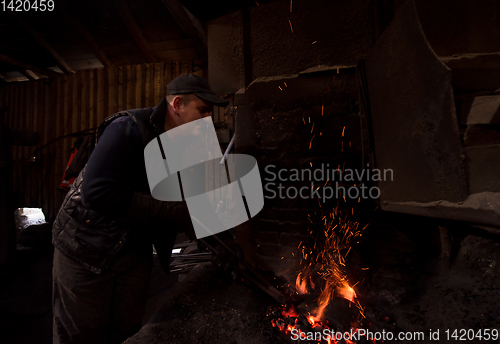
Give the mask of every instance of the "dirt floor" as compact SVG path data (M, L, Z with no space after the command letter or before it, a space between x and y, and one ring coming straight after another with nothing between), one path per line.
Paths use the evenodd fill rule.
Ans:
M164 275L159 262L155 259L146 309L143 322L145 326L137 335L129 339L128 343L281 343L266 316L267 309L276 304L274 300L259 290L248 286L240 281L234 280L231 274L218 269L210 262L200 264L190 271ZM1 344L52 344L52 317L51 300L53 247L45 247L36 249L18 249L15 264L9 273L8 282L0 286L0 331L2 335Z
M364 282L358 288L360 302L365 306L366 323L372 323L372 330L383 330L400 333L424 334L423 340L394 340L393 343L500 343L500 236L459 224L449 226L451 252L450 259L444 259L441 252L440 232L434 221L414 217L390 215L390 222L375 224L366 234L364 241L358 249L362 266L370 267L363 276Z
M421 287L417 290L410 290L402 296L400 300L387 301L379 310L385 310L399 330L407 332L425 332L425 341L417 341L421 343L449 343L453 342L482 343L500 343L499 335L500 325L500 243L489 238L473 235L468 235L460 242L460 248L450 267L436 266L435 272L420 283L415 283ZM497 330L496 339L486 340L485 330ZM436 339L430 340L430 330ZM402 344L410 341L401 341Z
M140 332L126 341L127 344L158 343L226 343L230 344L243 343L254 344L277 343L284 343L273 329L266 315L270 307L276 306L276 302L261 291L248 286L237 280L233 280L230 275L217 269L210 263L203 263L194 268L186 278L179 283L154 318L142 328Z
M375 266L364 276L368 279L358 288L360 301L363 305L366 317L363 321L364 328L374 332L392 332L395 337L401 333L413 337L412 339L375 341L379 343L499 343L491 331L500 329L500 244L497 237L491 235L456 231L454 238L455 250L448 264L443 263L435 242L431 240L435 234L435 228L429 228L411 232L406 239L413 244L410 252L405 252L408 248L400 248L402 256L396 258L402 262L397 268L390 269L391 264ZM197 266L184 280L178 284L154 318L137 334L128 340L126 344L153 343L298 343L301 341L286 341L270 326L270 320L266 315L277 303L259 290L248 287L216 269L210 263ZM349 328L353 307L346 308L346 300L336 299L331 303L326 315L344 331ZM485 337L486 329L490 329L490 339ZM388 232L389 237L394 241L394 232ZM398 224L391 223L393 230ZM422 238L416 241L413 235ZM417 227L423 223L414 223Z
M2 281L0 288L0 332L2 336L1 342L7 344L47 344L52 343L52 308L51 301L52 279L52 261L53 251L52 247L45 248L37 250L17 249L15 263L8 274L8 281Z
M374 224L356 249L357 255L352 256L352 270L361 271L359 276L354 271L348 276L362 280L356 289L366 317L364 324L372 331L383 331L397 333L423 332L425 336L422 340L404 340L384 341L390 343L500 343L498 339L485 339L485 330L500 330L500 241L498 237L479 231L453 229L453 253L446 265L440 257L439 232L426 222L410 221L405 217L400 221L391 214L390 221ZM264 343L299 343L283 339L273 328L266 314L278 304L266 294L206 262L198 265L189 272L166 276L157 262L154 268L144 324L140 332L127 340L126 344L187 343ZM20 250L7 283L0 286L0 324L1 342L11 344L48 344L52 342L51 282L52 248L40 250ZM351 320L341 308L346 306L346 300L333 300L326 314L345 330ZM478 332L484 336L479 339Z

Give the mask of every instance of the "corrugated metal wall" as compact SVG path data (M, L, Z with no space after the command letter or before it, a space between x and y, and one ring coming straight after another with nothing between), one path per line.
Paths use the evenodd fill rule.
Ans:
M41 207L48 221L55 218L65 193L58 190L72 147L77 138L71 136L50 142L60 137L95 127L107 116L125 109L155 106L166 93L166 85L179 74L192 73L203 76L203 71L194 67L192 61L184 60L149 64L115 67L107 69L87 70L78 72L73 75L34 81L8 84L0 89L0 108L8 107L4 123L10 128L37 131L41 137L40 143L34 147L14 146L12 150L14 162L14 191L17 196L17 204L21 207Z

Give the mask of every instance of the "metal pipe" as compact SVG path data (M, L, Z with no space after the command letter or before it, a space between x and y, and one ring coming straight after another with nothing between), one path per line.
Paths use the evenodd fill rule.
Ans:
M236 135L236 133L234 133L234 134L221 160L220 159L220 163L222 166L225 162L227 154L230 152L234 144L235 139Z

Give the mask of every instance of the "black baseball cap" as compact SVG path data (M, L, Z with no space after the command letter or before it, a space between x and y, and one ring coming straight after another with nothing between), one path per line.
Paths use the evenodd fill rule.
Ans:
M228 100L218 97L214 93L211 89L209 84L207 80L203 78L193 74L182 74L171 81L167 86L167 95L193 94L202 99L210 103L223 107L227 106L230 102Z

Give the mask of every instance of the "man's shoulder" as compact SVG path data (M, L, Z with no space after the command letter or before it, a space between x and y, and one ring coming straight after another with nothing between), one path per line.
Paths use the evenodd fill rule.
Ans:
M126 116L120 116L108 122L105 126L101 127L98 137L97 142L98 143L104 140L108 145L111 139L114 141L119 140L121 145L126 141L140 141L140 136L137 124L134 119L129 116L125 115Z
M111 121L111 123L115 123L116 124L120 123L129 124L135 124L135 121L129 116L126 115L118 117Z
M153 124L150 118L154 112L156 108L151 107L147 108L141 108L125 110L114 114L105 119L101 124L97 130L96 136L97 138L96 143L100 140L105 131L108 136L127 136L127 139L138 139L142 142L144 146L160 133Z
M147 108L139 108L124 110L113 114L104 119L99 128L105 129L109 124L114 123L136 123L139 117L149 117L155 108L149 107Z

